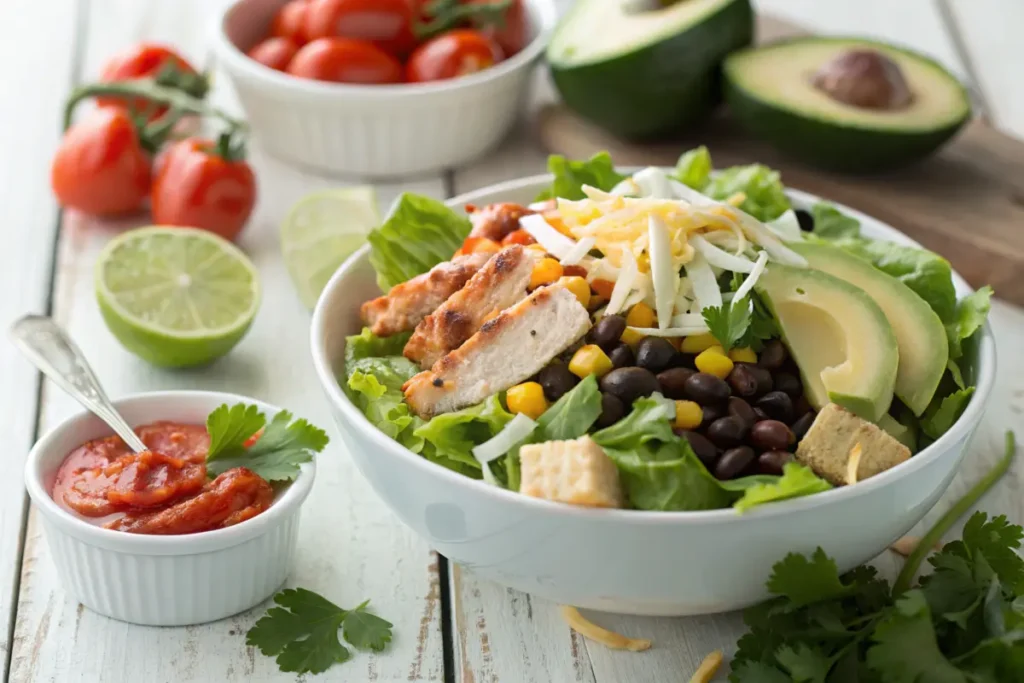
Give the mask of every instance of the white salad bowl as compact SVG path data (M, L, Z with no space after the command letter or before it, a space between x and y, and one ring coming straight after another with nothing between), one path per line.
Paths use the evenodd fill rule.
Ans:
M747 606L767 598L764 586L773 565L789 552L809 553L821 546L844 571L873 558L917 523L940 497L952 479L979 422L994 382L996 359L990 326L984 326L974 365L976 391L961 418L946 434L905 462L866 481L811 496L765 505L741 515L733 509L681 512L587 509L531 498L468 478L418 457L376 429L342 391L336 378L342 374L345 336L360 332L359 304L379 293L365 247L343 264L324 290L313 317L311 339L313 360L348 452L382 499L409 526L446 557L488 579L562 604L626 614L676 616L721 612ZM528 203L550 182L550 176L538 176L492 186L451 200L450 206L506 201ZM838 207L861 221L864 235L919 247L895 229L855 210ZM806 207L818 199L805 192L788 192L796 207ZM964 279L954 274L958 296L971 291Z
M37 510L51 554L63 587L74 598L93 611L129 623L154 626L192 625L221 619L251 608L270 597L287 579L295 553L301 505L310 492L315 474L314 462L304 463L296 480L278 489L273 503L266 511L235 526L196 534L165 536L135 534L102 528L82 520L57 505L50 495L59 466L70 452L87 441L111 435L111 429L92 413L82 412L68 418L45 434L30 451L25 468L25 486ZM250 398L226 393L203 391L168 391L134 395L112 402L132 427L163 420L203 425L208 414L222 404L254 403L269 419L281 409Z

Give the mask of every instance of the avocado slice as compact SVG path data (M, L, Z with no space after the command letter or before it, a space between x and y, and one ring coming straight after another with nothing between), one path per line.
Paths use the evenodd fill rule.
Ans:
M929 404L946 369L948 357L948 342L944 326L936 313L924 300L902 282L877 269L870 263L838 247L824 244L790 243L792 249L806 258L811 267L847 281L866 292L884 312L896 336L899 352L899 361L894 392L918 417Z
M725 62L726 98L732 113L748 132L809 163L835 171L875 171L902 166L926 156L952 137L970 118L971 107L967 91L955 77L937 63L917 53L877 42L854 38L814 37L789 40L731 54Z
M816 269L785 266L773 263L762 274L755 287L778 321L782 337L802 375L807 399L818 410L831 401L869 421L876 422L887 413L892 400L899 359L896 337L883 311L866 292L843 280Z
M753 35L753 14L749 0L579 0L558 27L546 52L553 79L565 103L576 112L616 135L631 138L646 138L681 129L705 116L721 100L720 66L727 53L751 43Z

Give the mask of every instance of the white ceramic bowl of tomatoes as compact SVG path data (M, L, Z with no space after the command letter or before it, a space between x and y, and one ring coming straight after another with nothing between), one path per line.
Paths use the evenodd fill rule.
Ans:
M211 31L217 58L232 82L256 136L266 151L287 161L323 171L369 177L397 177L449 168L473 159L498 144L512 126L524 102L532 67L543 53L557 14L552 0L236 0L217 19Z

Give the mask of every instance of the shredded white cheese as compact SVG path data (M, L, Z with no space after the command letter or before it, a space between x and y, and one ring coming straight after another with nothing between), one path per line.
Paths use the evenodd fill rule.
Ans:
M749 294L764 271L768 260L768 256L767 252L761 252L752 270L748 276L736 291L733 296L734 300L739 299Z
M691 678L689 683L710 683L714 678L718 670L721 666L724 660L724 653L720 650L715 650L706 656Z
M480 461L483 466L485 479L489 471L488 463L504 455L518 443L530 435L538 424L525 414L519 413L510 421L497 434L487 441L473 448L472 452L475 458Z
M693 258L686 266L686 272L692 286L698 311L708 307L717 307L722 305L721 293L715 275L707 261L700 253L696 253Z
M846 482L849 486L858 482L858 471L862 454L862 446L858 441L850 451L847 465Z
M592 237L584 237L574 244L561 259L560 262L563 265L577 265L594 247L596 243L596 239Z
M704 324L699 325L683 326L674 326L666 328L651 328L629 327L628 329L632 330L644 336L672 338L705 333L710 329Z
M675 304L675 295L678 278L678 269L674 264L672 256L669 231L663 220L658 216L652 214L649 218L648 230L651 277L654 292L655 308L659 327L663 329L668 328Z
M519 222L521 227L527 232L549 253L561 258L565 256L574 246L575 242L561 233L552 226L540 214L532 214L521 217Z
M710 265L734 272L750 273L754 267L754 263L743 257L728 253L712 244L699 234L689 235L689 241L697 252L704 256Z
M777 218L765 224L774 234L784 241L801 241L803 237L796 214L791 208Z
M624 304L628 295L632 289L638 274L638 268L636 260L631 251L627 250L624 253L623 265L617 277L607 309L607 314L615 314L623 310Z

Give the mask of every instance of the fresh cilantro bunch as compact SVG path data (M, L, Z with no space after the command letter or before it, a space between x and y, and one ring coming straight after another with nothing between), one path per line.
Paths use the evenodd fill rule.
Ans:
M213 477L236 467L245 467L268 481L292 481L298 476L301 464L311 461L314 453L321 452L329 440L325 432L302 419L292 420L292 414L287 411L278 412L268 424L266 418L255 405L237 404L230 406L224 404L210 413L207 419L207 430L210 436L210 445L206 460L208 474Z
M728 303L724 303L719 307L707 307L702 310L702 314L712 335L723 347L727 351L732 348L749 347L757 351L761 350L764 341L775 337L778 333L773 317L761 301L755 295L747 295Z
M275 656L281 671L319 674L336 663L342 663L350 659L351 653L339 640L339 628L346 642L357 648L380 652L386 648L392 637L392 624L367 611L368 600L351 611L341 608L314 592L301 588L281 590L273 599L278 606L270 609L247 633L246 644L259 648L264 655Z
M1024 561L1017 554L1024 530L1001 516L990 519L979 511L968 520L961 540L950 543L928 560L934 571L910 587L924 556L936 540L1006 471L1015 449L1011 433L1007 436L1007 452L1000 464L941 520L920 543L892 587L866 565L840 576L836 564L820 548L809 557L792 553L776 565L766 587L777 598L748 610L744 616L750 631L740 639L730 679L733 683L998 683L1024 681Z

